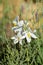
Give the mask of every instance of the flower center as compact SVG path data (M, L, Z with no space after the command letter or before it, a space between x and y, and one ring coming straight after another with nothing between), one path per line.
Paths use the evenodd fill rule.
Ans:
M27 33L27 35L30 39L31 36L30 33Z
M14 23L12 24L15 26L18 24Z

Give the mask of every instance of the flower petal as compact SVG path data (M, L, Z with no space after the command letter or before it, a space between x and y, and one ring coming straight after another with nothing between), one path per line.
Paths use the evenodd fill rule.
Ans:
M26 34L26 38L27 42L31 43L29 42L31 42L31 37L28 37L27 32Z
M36 31L37 30L32 31L35 33Z
M22 19L21 21L18 22L18 26L23 26L24 23Z
M15 26L17 27L12 27L12 31L13 30L17 32L18 31L22 31L22 25L21 27Z
M14 44L17 44L18 42L18 40L16 38L14 41Z
M11 37L12 40L16 39L14 38L16 37Z
M22 46L22 40L21 40L19 42Z
M26 38L25 34L24 36L21 37L22 40Z
M31 42L31 38L26 37L27 42L30 43Z
M14 41L14 44L18 43L18 38L14 37L10 38Z
M37 38L35 34L31 33L30 32L31 37L35 39Z

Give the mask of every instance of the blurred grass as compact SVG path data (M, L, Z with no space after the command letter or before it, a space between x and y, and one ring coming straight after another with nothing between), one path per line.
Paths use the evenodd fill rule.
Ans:
M39 23L40 21L41 26L43 23L43 17L41 17Z

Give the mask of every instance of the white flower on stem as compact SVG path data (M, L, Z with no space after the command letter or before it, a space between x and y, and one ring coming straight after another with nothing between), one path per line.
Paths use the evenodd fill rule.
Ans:
M20 42L18 43L22 45L22 41L25 37L20 34L22 33L18 32L17 36L15 37L10 38L14 41L14 44L18 44L16 43Z
M20 42L18 43L22 45L22 40L26 38L27 42L30 43L31 42L31 38L37 39L36 38L38 37L34 34L36 31L37 30L32 31L30 28L29 26L28 28L29 22L21 20L22 21L19 21L19 17L17 17L17 21L15 20L13 21L14 27L12 27L12 29L15 33L16 32L18 33L14 35L17 35L11 38L14 42L14 44L18 44L16 43ZM29 31L29 32L28 33L28 31Z
M19 18L19 16L18 16L14 19L13 23L14 27L17 26L18 26Z
M21 32L18 32L17 36L18 38L19 43L22 45L22 40L26 37L22 35Z
M18 39L15 37L10 38L14 41L14 44L17 44L18 43Z
M31 41L31 37L35 39L37 38L36 35L31 32L26 31L24 32L25 36L25 37L28 43L32 42Z

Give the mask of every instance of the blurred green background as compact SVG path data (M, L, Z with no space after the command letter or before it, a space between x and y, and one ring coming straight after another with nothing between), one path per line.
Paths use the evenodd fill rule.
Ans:
M43 0L0 0L0 65L43 65ZM23 46L19 45L20 44L14 45L14 44L12 40L10 39L14 34L11 29L12 27L12 22L16 16L19 16L20 17L20 21L21 19L26 20L30 22L30 25L29 25L32 30L36 29L37 30L37 34L38 38L39 39L35 40L32 39L32 42L30 43L25 42L25 40L23 40ZM39 21L36 22L35 14L37 10L38 12Z

